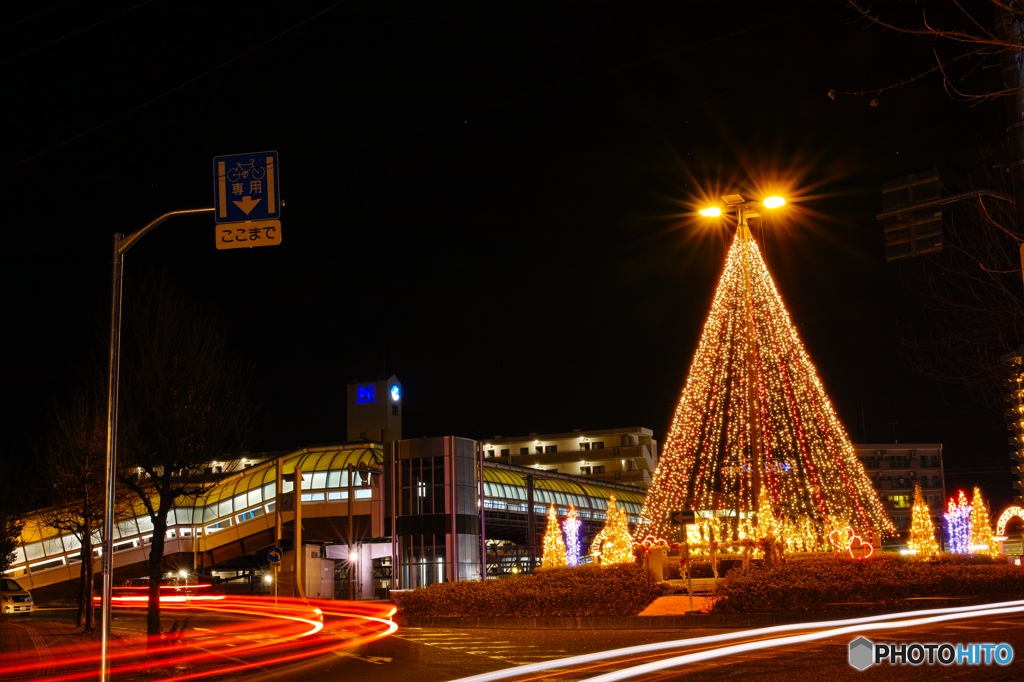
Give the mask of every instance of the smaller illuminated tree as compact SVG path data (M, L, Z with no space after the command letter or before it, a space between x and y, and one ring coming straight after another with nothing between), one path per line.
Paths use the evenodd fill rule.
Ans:
M581 524L574 506L570 505L567 517L563 524L565 539L565 547L567 562L567 566L578 566L580 558L580 534L579 532Z
M554 503L553 503L549 508L546 531L543 540L542 567L556 567L568 565L566 548Z
M625 509L619 509L613 495L609 500L606 521L601 531L594 539L592 546L600 552L599 559L600 565L607 565L629 563L633 561L632 546L633 541L628 526L628 519Z
M994 555L998 553L997 543L994 539L989 514L988 506L981 493L979 488L975 486L971 503L969 548L972 553Z
M971 512L971 507L961 489L956 500L951 498L948 502L947 511L944 515L947 523L950 542L950 551L959 554L965 554L969 552Z
M921 486L916 485L908 545L908 549L916 551L918 556L929 557L939 553L940 549L935 538L935 531L928 505L925 501Z

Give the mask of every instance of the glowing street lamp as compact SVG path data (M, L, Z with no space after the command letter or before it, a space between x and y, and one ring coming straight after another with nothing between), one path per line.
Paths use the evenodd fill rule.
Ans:
M763 199L763 201L750 200L740 194L722 195L722 200L726 206L726 211L735 207L740 224L744 224L747 217L759 217L757 210L762 206L768 209L774 209L786 205L786 199L780 196L770 196ZM697 211L703 217L719 217L723 215L723 210L717 206L712 206Z

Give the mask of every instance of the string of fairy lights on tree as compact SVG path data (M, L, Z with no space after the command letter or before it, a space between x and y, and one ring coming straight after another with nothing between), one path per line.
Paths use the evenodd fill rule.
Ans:
M636 537L669 535L668 512L689 507L706 516L724 516L732 520L724 540L738 540L757 532L756 516L761 488L766 491L768 502L801 535L813 535L816 546L839 519L853 527L890 533L895 531L844 429L805 350L750 232L744 224L737 230L680 399L671 424L664 451L647 494ZM762 443L760 459L753 455L757 429Z
M993 556L999 553L999 546L992 529L988 504L983 497L979 488L975 487L973 493L971 505L969 543L968 548L970 552L977 554L988 554Z
M578 517L575 506L570 504L566 520L563 523L565 542L566 562L568 566L573 567L579 565L581 544L580 539L580 528L582 523Z
M625 508L619 508L614 496L610 496L608 504L608 508L605 523L600 532L595 537L591 545L591 551L597 558L600 565L610 565L633 562L632 548L633 540L628 527L628 517Z
M912 510L910 534L907 545L907 549L919 556L925 558L933 556L939 553L940 549L935 536L935 530L929 507L924 497L921 487L918 483L915 487L914 501Z
M969 554L970 536L971 507L962 489L956 499L951 498L948 502L947 511L944 515L947 525L949 541L949 549L952 553L961 554Z
M546 529L543 541L542 567L556 567L568 565L566 548L555 505L551 504L548 512Z

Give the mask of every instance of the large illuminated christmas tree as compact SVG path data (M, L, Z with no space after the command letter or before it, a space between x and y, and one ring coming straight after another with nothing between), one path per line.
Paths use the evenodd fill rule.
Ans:
M669 511L689 509L716 513L731 520L728 541L753 532L761 489L781 518L801 519L824 531L831 519L846 519L853 528L890 532L895 531L829 400L768 271L741 210L739 224L668 435L664 451L654 474L635 537L670 537Z

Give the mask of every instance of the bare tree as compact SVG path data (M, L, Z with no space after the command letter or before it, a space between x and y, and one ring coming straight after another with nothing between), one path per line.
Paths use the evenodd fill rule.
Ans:
M13 492L8 495L6 490L4 494L0 494L0 575L6 572L15 563L15 552L22 529L24 524L19 509L16 508L14 502L17 495ZM14 479L8 470L9 464L4 461L0 461L0 481L9 481ZM0 609L0 618L5 617Z
M42 453L44 492L53 505L39 512L39 522L62 533L69 533L81 544L80 597L77 624L88 632L94 628L93 588L94 584L94 538L101 537L106 493L106 428L107 410L106 401L96 377L91 377L90 388L77 393L67 405L56 405L52 411L50 430ZM115 501L115 510L118 516L128 515L131 506L126 504L123 489L119 488Z
M871 106L878 106L883 93L901 89L929 76L939 76L946 92L952 97L972 105L998 98L1004 101L1009 155L1003 167L1011 176L1014 196L1018 198L1012 220L1024 230L1024 4L1017 0L938 0L910 3L893 0L868 4L858 0L847 0L847 5L868 25L904 36L915 42L919 50L929 52L934 62L929 68L896 76L892 81L872 89L853 91L830 90L828 96L833 99L840 95L869 96ZM996 78L990 69L997 67L1000 77Z
M209 310L186 301L167 280L152 280L129 289L124 305L124 338L122 347L119 450L130 472L122 476L122 483L138 497L154 524L149 560L149 602L147 632L152 638L160 633L159 585L162 576L167 517L177 499L193 500L210 490L217 481L205 471L210 463L246 449L254 426L253 369L231 352L225 327Z
M1014 205L998 199L981 198L952 207L945 226L942 252L924 257L923 262L906 261L901 267L901 277L906 293L916 305L915 322L903 325L900 336L904 358L916 372L968 391L992 408L1002 412L1001 393L997 387L1002 373L1001 355L1018 349L1024 341L1024 284L1021 271L1020 248L1024 240L1024 232L1016 227ZM956 192L968 192L982 187L1008 191L1006 176L991 168L991 158L1005 155L1005 151L976 147L963 160L964 173L957 174L958 186L949 188Z

